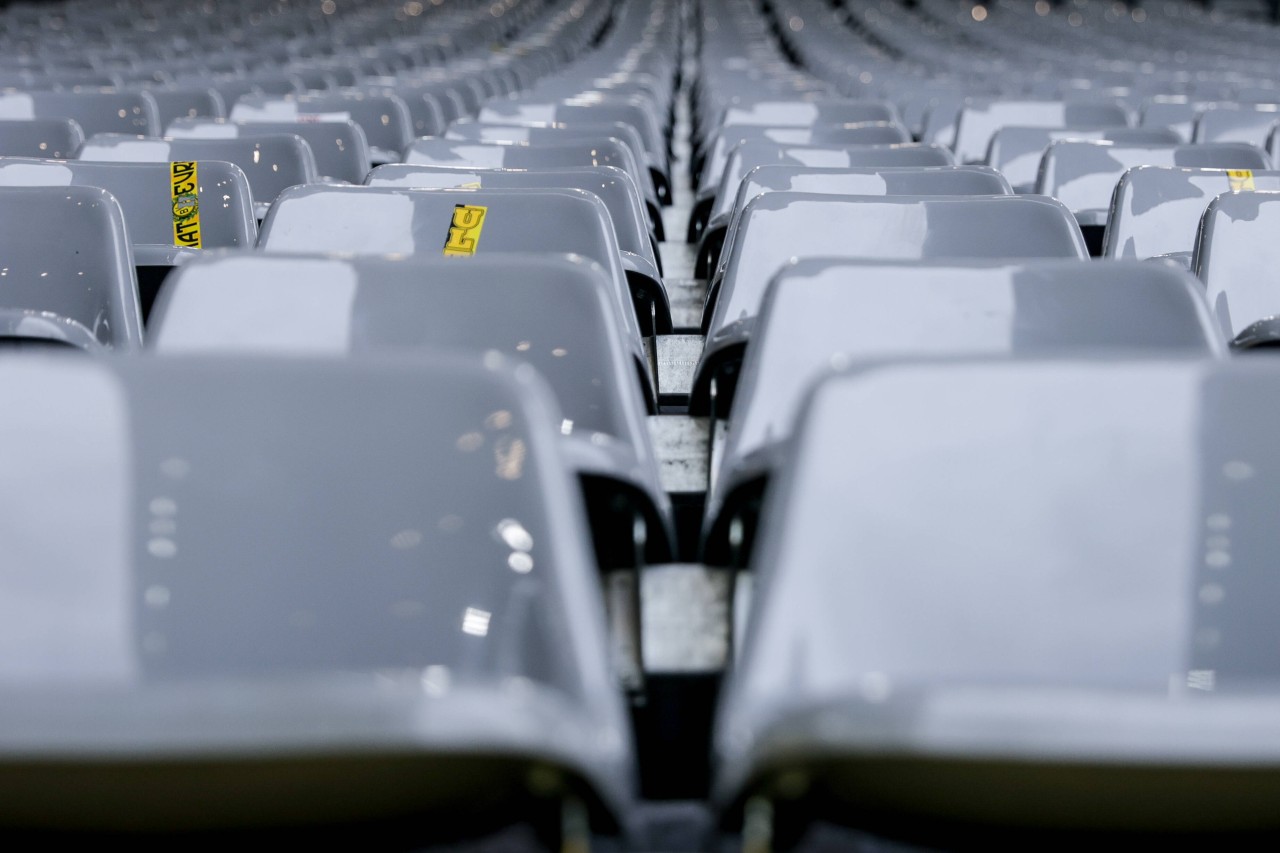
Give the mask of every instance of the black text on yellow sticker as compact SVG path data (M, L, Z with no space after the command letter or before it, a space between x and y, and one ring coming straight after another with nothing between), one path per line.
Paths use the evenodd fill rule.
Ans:
M488 207L483 206L459 204L455 206L443 252L444 256L457 257L471 256L476 253Z
M1252 170L1228 170L1228 176L1231 192L1254 191L1255 187L1253 174Z
M202 248L199 208L197 162L171 162L171 197L174 241L174 245L179 247Z

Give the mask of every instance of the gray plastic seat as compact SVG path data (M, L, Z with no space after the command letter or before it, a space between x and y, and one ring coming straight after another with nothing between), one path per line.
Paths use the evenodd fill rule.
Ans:
M218 248L253 248L256 233L249 188L243 172L231 163L216 161L194 162L194 171L174 168L187 164L167 163L111 163L71 160L55 161L0 157L0 186L87 186L105 189L119 202L124 214L135 263L139 266L173 266L198 256L202 250ZM179 197L193 194L185 191L191 183L197 200L198 232L184 227L175 232L175 180L179 181Z
M74 119L65 118L0 119L0 157L31 157L59 159L73 157L84 141L83 132Z
M792 145L811 145L892 144L911 143L911 138L900 125L887 122L869 122L852 124L804 126L732 125L718 129L711 138L705 159L697 175L696 191L699 196L704 196L718 188L730 153L736 145L746 141L765 140Z
M241 138L263 135L294 134L305 140L312 151L319 178L354 183L362 183L372 167L368 145L360 126L351 121L299 122L234 122L229 120L212 118L187 118L178 120L167 126L166 135L174 139L193 138Z
M1280 779L1280 713L1273 656L1276 529L1265 510L1280 498L1274 423L1280 415L1280 368L1269 362L1099 360L1063 363L916 364L841 375L820 385L804 410L786 475L770 498L756 554L753 606L735 668L722 693L715 738L718 772L713 795L727 824L752 800L751 813L795 837L812 821L892 827L897 834L926 828L949 847L1036 846L1082 833L1223 833L1274 830Z
M829 168L954 166L954 159L948 150L938 146L913 144L869 145L806 145L757 140L748 140L732 147L715 190L697 194L690 216L687 242L698 243L710 220L718 213L726 214L742 181L750 171L758 166L777 164Z
M999 173L985 166L862 167L842 169L784 165L767 165L754 168L741 181L735 197L728 200L726 208L714 210L698 250L695 270L699 278L722 272L723 246L731 242L741 211L751 199L768 192L791 191L846 195L992 195L1013 194L1009 184Z
M583 480L602 568L634 565L633 528L638 518L646 527L647 563L671 560L670 505L661 487L645 416L656 409L649 393L640 351L621 329L607 272L577 256L494 254L462 262L442 257L403 259L226 254L182 269L168 282L150 327L149 348L162 355L207 352L238 352L365 357L381 353L407 355L447 348L499 353L532 364L548 382L559 404L552 425L568 446L565 458Z
M480 143L525 144L536 147L548 144L555 145L578 141L594 142L605 138L622 140L632 152L638 169L637 182L646 196L651 198L656 206L660 200L657 189L658 182L653 169L646 167L645 150L640 135L633 126L622 122L596 122L552 123L520 125L503 125L473 121L452 124L445 135L447 139Z
M1233 191L1280 190L1280 172L1274 171L1140 167L1127 170L1117 185L1109 215L1103 250L1103 257L1144 259L1167 255L1189 269L1201 218L1211 200L1220 193Z
M707 340L696 371L691 400L692 413L723 415L722 406L730 399L742 353L770 280L794 259L813 257L874 260L1088 258L1080 229L1065 207L1054 199L1037 196L847 196L792 192L772 192L755 198L745 205L720 279L711 283L702 324Z
M599 136L558 143L519 144L482 143L436 138L416 139L405 152L404 162L413 165L445 166L484 169L539 169L606 165L619 168L631 175L644 194L649 221L655 229L662 220L659 203L645 172L640 166L631 148L623 141L613 137Z
M1195 121L1192 139L1195 143L1218 142L1243 142L1265 149L1268 139L1280 116L1277 105L1241 105L1230 109L1221 104L1199 112Z
M571 188L590 192L600 197L609 211L628 277L638 279L636 285L647 289L662 288L661 269L654 238L647 226L647 218L639 191L630 175L615 167L605 166L532 170L478 170L459 167L433 167L402 164L390 164L376 168L364 182L370 186L435 189L458 188L496 189L517 188Z
M113 90L90 90L86 91L64 91L0 92L0 118L71 118L78 123L86 136L102 133L120 133L157 135L161 129L157 103L148 92L117 92Z
M1280 191L1226 192L1212 199L1204 213L1196 240L1192 268L1204 284L1209 305L1225 337L1237 348L1272 347L1280 345L1280 249L1275 238L1280 222Z
M220 160L236 164L244 173L251 187L256 218L262 219L273 202L284 190L292 186L315 183L318 179L315 160L307 142L295 134L273 134L241 139L149 138L104 134L90 138L82 147L77 159L104 162L159 162Z
M0 187L0 338L9 341L44 341L93 351L138 349L144 340L138 289L123 213L118 202L105 190L82 186L48 187Z
M400 161L402 152L413 139L412 120L406 105L398 96L390 93L365 93L358 90L279 96L251 94L239 98L231 108L229 119L238 122L297 122L300 116L306 116L308 121L353 121L363 128L375 165Z
M990 102L965 104L958 113L954 149L959 164L984 162L992 136L1002 127L1009 126L1055 128L1107 128L1128 126L1130 122L1127 110L1120 103L1098 102L998 100Z
M1188 273L1168 266L1133 261L1086 264L1070 261L959 261L878 263L810 258L782 270L768 286L728 412L729 429L708 500L704 560L717 564L744 564L746 548L731 548L728 530L736 523L753 532L759 523L755 510L766 480L780 472L777 464L807 391L831 366L958 355L1020 358L1105 353L1111 356L1218 357L1227 349L1205 301L1201 284Z
M1068 139L1107 140L1128 145L1176 145L1185 141L1171 128L1153 127L1094 129L1060 129L1005 126L996 131L989 144L985 164L1001 172L1017 192L1029 193L1034 191L1041 161L1046 150L1054 142Z
M148 88L148 91L156 102L161 130L171 127L173 123L181 120L203 118L215 119L226 117L226 106L221 96L216 89L209 87L188 86L184 87Z
M1105 227L1109 206L1117 183L1127 169L1144 166L1215 168L1239 170L1264 170L1270 168L1266 156L1259 148L1243 143L1212 143L1155 147L1135 146L1104 141L1063 140L1052 143L1044 154L1036 186L1037 193L1057 197L1075 214L1082 225Z
M283 194L262 225L258 248L292 253L330 251L364 254L398 254L438 257L447 253L462 255L544 251L579 254L601 264L609 273L622 327L637 340L644 334L670 330L669 306L635 298L629 286L611 219L599 196L573 189L513 189L419 190L382 187L315 186L294 188Z
M708 167L715 168L711 159L704 159L704 155L711 155L710 137L726 128L764 127L783 128L804 128L870 122L898 123L898 114L894 107L884 101L831 99L797 100L748 99L726 106L717 122L710 126L708 136L696 140L697 148L693 165L695 175Z
M657 119L650 108L634 97L609 95L605 93L592 93L587 96L565 102L531 102L523 100L495 99L485 102L476 120L483 123L521 123L532 122L557 124L622 122L636 129L645 150L635 152L651 176L659 203L670 204L671 194L667 144Z
M417 843L480 836L517 820L559 822L562 799L579 799L576 818L611 833L631 797L632 748L611 665L585 524L550 421L548 392L531 372L441 352L416 363L243 358L8 359L0 367L0 429L8 447L0 505L0 537L7 543L3 590L12 606L0 629L5 665L0 683L0 769L10 794L0 806L5 826L88 831L288 828L292 837L343 837L342 826L374 827L406 820L416 825ZM525 793L534 772L547 781L545 800Z

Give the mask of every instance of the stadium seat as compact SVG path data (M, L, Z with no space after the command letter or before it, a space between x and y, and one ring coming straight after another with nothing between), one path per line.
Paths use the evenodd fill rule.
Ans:
M1044 154L1036 186L1036 193L1058 197L1076 216L1082 226L1105 226L1110 201L1120 177L1130 168L1148 166L1214 168L1233 170L1264 170L1270 168L1266 156L1259 148L1243 143L1214 143L1153 147L1103 141L1062 140L1052 143Z
M84 142L83 132L75 120L68 118L50 118L32 119L0 119L0 157L31 157L61 159L73 157Z
M1204 284L1209 305L1225 336L1234 346L1242 349L1280 346L1280 280L1276 275L1276 246L1273 229L1280 223L1280 191L1243 192L1229 191L1215 197L1208 205L1201 222L1194 250L1192 269Z
M1197 113L1191 140L1196 143L1221 142L1241 142L1265 149L1269 137L1280 116L1276 105L1230 105L1218 104Z
M211 139L252 137L264 135L292 134L301 137L311 149L319 179L353 183L362 183L372 167L368 144L360 127L352 121L300 122L234 122L225 119L201 118L179 119L166 127L166 136L173 139Z
M662 221L659 202L645 171L641 169L630 147L623 141L613 137L601 136L559 143L517 144L481 143L435 138L416 139L406 151L404 162L412 165L464 167L480 169L539 169L570 167L614 166L630 174L644 195L649 221L656 231Z
M318 182L315 160L307 142L294 134L270 134L249 138L216 139L172 138L148 138L133 136L102 134L90 138L82 147L78 158L85 161L122 162L226 161L237 165L248 179L254 203L255 216L261 220L277 197L288 187Z
M771 496L752 564L756 578L740 656L725 686L717 722L715 798L724 820L776 849L789 847L822 822L929 846L976 847L1049 843L1090 833L1220 833L1273 830L1277 731L1269 659L1257 653L1272 632L1269 559L1274 528L1256 512L1275 491L1274 445L1269 430L1280 374L1272 363L1086 360L1073 363L916 364L837 376L819 386L801 414L788 475Z
M744 208L720 279L712 282L702 320L707 343L695 374L691 409L694 413L718 415L726 411L745 345L769 281L785 266L800 257L834 257L884 260L905 259L919 260L965 258L1088 258L1081 232L1066 208L1054 199L1037 196L843 196L812 193L772 192L753 199Z
M1124 127L1130 124L1128 111L1121 104L1100 102L1037 101L997 100L986 103L970 103L963 106L957 114L954 147L957 161L962 164L984 162L992 137L1002 127L1009 126L1055 128L1101 128Z
M226 117L226 106L220 94L212 87L183 87L147 88L148 92L156 102L161 129L170 128L175 122L186 119L206 118L213 119Z
M0 119L54 118L70 118L77 122L87 137L100 133L120 133L157 135L161 128L156 100L148 92L116 92L112 90L92 90L88 91L54 91L0 92Z
M0 635L5 651L0 817L7 827L89 831L281 830L319 841L377 835L415 844L483 838L521 824L572 846L590 829L617 834L632 793L632 749L611 666L585 526L550 421L545 387L528 371L445 353L411 364L272 359L7 360L0 373L8 404L0 410L0 432L25 452L5 455L0 528L9 547L2 581L11 607Z
M143 344L143 328L138 289L123 213L116 199L103 189L79 186L0 187L0 237L4 260L0 266L0 340L10 346L71 346L92 352L136 350Z
M1127 170L1119 182L1113 197L1103 249L1103 257L1146 259L1156 257L1168 257L1189 268L1201 219L1212 198L1224 192L1250 192L1256 190L1280 190L1280 172L1273 171L1172 168L1145 166Z
M1128 146L1176 145L1185 141L1173 129L1161 127L1115 128L1107 129L1061 129L1006 126L1001 128L992 136L985 161L987 165L1001 172L1017 192L1026 193L1034 192L1041 161L1046 150L1053 143L1060 140L1108 140Z
M690 215L688 242L697 244L715 212L726 212L726 205L734 199L743 178L757 166L780 164L830 168L882 167L895 166L946 166L954 164L954 159L947 149L932 145L904 144L878 145L805 145L773 142L765 140L749 140L734 146L730 151L717 183L697 195Z
M638 189L629 175L616 167L606 166L536 170L475 170L462 167L435 167L388 164L372 171L365 182L369 186L429 189L455 189L558 188L579 189L596 195L603 201L610 215L628 278L646 279L637 286L649 290L662 287L660 260L656 248L656 238L648 229L648 221Z
M1066 357L1071 355L1220 357L1226 345L1207 307L1201 286L1189 273L1161 265L1128 261L1084 265L1073 261L941 261L924 263L840 261L816 258L801 261L778 274L766 291L728 412L729 429L708 497L704 559L713 564L743 566L758 528L759 503L768 481L780 472L778 460L809 387L833 366L948 356ZM732 546L728 532L736 524L744 533L741 542Z
M714 210L698 252L696 274L703 277L722 272L719 267L723 256L721 249L731 241L738 217L750 200L767 192L784 191L847 195L999 195L1012 193L1009 183L997 172L985 166L860 167L844 169L779 165L767 165L754 168L740 182L736 196Z
M593 194L571 189L419 190L378 187L317 186L296 187L283 193L263 224L257 246L275 252L303 252L332 251L362 254L399 254L432 257L496 253L548 251L579 254L600 264L608 271L623 327L636 338L672 328L664 291L633 293L627 280L611 219L603 202ZM534 229L529 225L536 222L544 227Z
M552 426L572 448L565 456L582 478L602 568L633 565L634 549L614 554L639 515L647 529L648 563L670 560L669 501L659 485L655 458L644 417L653 407L638 341L626 337L618 321L607 272L581 259L543 255L492 255L461 263L442 257L409 259L300 257L256 253L229 255L186 268L175 274L157 308L148 345L159 354L239 351L291 355L369 356L381 353L406 355L443 348L496 352L533 365L548 382L559 404Z
M307 121L353 121L364 130L374 164L400 162L401 154L413 139L411 116L405 103L395 94L364 93L357 90L280 96L250 94L240 97L231 108L228 118L237 122L295 122L303 115Z

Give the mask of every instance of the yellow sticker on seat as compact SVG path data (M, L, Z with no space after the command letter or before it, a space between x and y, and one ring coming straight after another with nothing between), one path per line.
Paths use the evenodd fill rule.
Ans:
M1252 191L1256 190L1255 186L1253 174L1252 170L1228 170L1228 176L1231 192Z
M465 257L472 256L476 253L487 211L485 206L457 204L454 210L446 241L443 248L443 255L451 257Z
M171 162L171 193L174 245L179 247L202 248L198 191L198 171L196 162Z

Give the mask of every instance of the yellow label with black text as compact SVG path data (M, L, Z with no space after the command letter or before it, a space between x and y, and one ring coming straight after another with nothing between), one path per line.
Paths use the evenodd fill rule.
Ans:
M1251 191L1255 191L1255 186L1253 174L1252 170L1228 170L1228 176L1231 192Z
M198 174L196 162L171 162L171 196L174 246L202 249L198 191Z
M485 206L459 204L455 206L446 241L443 248L443 255L453 257L469 257L476 253L487 211Z

